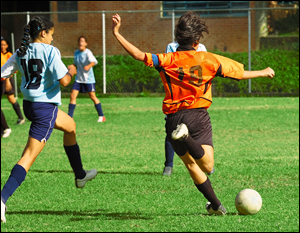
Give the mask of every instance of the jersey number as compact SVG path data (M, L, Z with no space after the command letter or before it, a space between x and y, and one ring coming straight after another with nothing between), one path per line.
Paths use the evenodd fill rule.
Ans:
M189 80L189 83L197 86L201 86L202 84L203 79L202 76L202 67L199 65L195 65L197 66L192 66L189 70L190 75L193 79L194 78L199 80L196 82L192 80ZM176 71L179 73L178 79L179 78L180 82L181 80L182 82L184 75L183 67L178 67L180 68ZM197 70L198 71L198 75L197 76L194 72Z
M21 59L21 64L24 71L25 76L26 80L26 84L25 84L24 88L29 89L38 89L40 86L42 76L40 74L42 73L43 65L43 64L42 60L38 59L30 59L28 62L28 71L27 70L26 59ZM28 77L28 73L30 74L30 77Z

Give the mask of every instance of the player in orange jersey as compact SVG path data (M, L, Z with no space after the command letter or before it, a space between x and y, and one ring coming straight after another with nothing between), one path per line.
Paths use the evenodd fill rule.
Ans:
M199 52L195 51L203 32L208 33L208 28L198 15L192 12L188 12L181 16L175 29L175 38L179 45L175 53L163 54L153 54L143 52L130 43L118 32L121 25L121 17L117 14L112 16L113 26L112 25L113 34L126 51L135 59L144 62L147 66L154 67L159 70L166 94L163 103L163 112L167 114L166 129L168 139L171 143L174 150L183 161L190 174L197 188L205 197L209 201L206 205L207 211L212 214L222 215L226 214L226 210L217 197L206 174L212 172L214 165L214 152L212 140L212 129L209 115L206 109L212 104L211 85L212 79L216 77L230 78L238 80L243 80L252 78L265 77L272 78L275 74L271 68L255 71L244 71L244 66L240 63L222 56L207 52Z
M12 105L14 110L18 117L18 119L16 123L16 125L20 125L24 123L25 123L25 119L22 114L21 111L19 104L15 98L14 96L15 92L15 87L13 75L8 79L10 79L11 87L9 91L8 92L6 87L5 86L5 82L3 86L2 85L2 90L7 96L7 98ZM3 66L12 55L12 54L9 50L9 45L7 40L2 37L1 38L1 67Z

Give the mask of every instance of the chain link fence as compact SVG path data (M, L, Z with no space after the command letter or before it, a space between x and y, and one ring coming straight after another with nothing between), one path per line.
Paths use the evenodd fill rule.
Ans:
M146 67L143 63L139 62L128 56L126 52L114 37L111 30L112 26L111 16L118 12L122 18L121 34L142 51L154 53L164 53L168 43L174 41L174 28L179 17L185 11L155 11L122 11L114 12L110 11L84 12L34 12L12 13L1 13L1 35L11 44L11 50L18 49L23 35L23 26L35 16L42 16L50 18L54 22L55 28L53 45L59 49L66 65L73 64L74 51L78 49L77 40L79 36L87 37L88 47L98 59L98 64L93 68L96 79L96 90L98 94L123 94L134 93L139 94L164 93L159 74L155 69ZM208 51L220 54L231 58L245 64L245 70L263 68L271 61L270 67L275 61L288 59L292 67L299 69L299 7L295 6L282 8L253 8L226 10L212 9L208 10L194 11L199 13L208 26L209 32L200 42L206 46ZM271 84L268 80L264 83L248 82L235 82L219 78L213 79L213 95L223 96L232 94L237 95L251 93L261 95L266 92L286 93L290 92L299 93L299 76L297 72L298 86L291 90L286 90L280 87L280 83ZM62 93L71 93L72 84L62 89ZM18 88L21 82L18 71ZM289 71L288 67L284 68Z

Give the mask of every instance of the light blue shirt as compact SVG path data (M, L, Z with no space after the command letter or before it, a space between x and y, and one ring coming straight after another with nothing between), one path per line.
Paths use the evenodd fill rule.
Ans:
M172 52L176 52L176 50L179 46L180 45L176 42L173 42L168 44L166 49L166 53ZM197 52L201 51L205 51L205 52L207 51L205 46L204 45L199 43L199 45L197 51Z
M93 67L92 67L87 71L84 70L84 67L92 62L94 62L96 66L98 63L98 62L91 51L92 50L90 50L86 48L84 51L76 50L74 56L74 63L77 68L77 74L75 78L75 81L79 83L83 83L88 84L95 83L95 79L93 69Z
M62 61L59 50L54 46L42 43L30 43L25 55L22 57L17 56L17 52L16 51L3 67L1 67L1 77L8 77L17 70L19 70L21 74L22 80L20 88L24 96L24 99L33 102L42 102L53 103L57 105L61 105L61 93L59 80L65 76L68 70Z

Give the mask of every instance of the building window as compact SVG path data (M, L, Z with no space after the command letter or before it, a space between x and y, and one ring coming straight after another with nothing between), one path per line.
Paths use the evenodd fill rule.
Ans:
M242 9L249 8L249 2L251 1L163 1L162 0L161 5L162 10L170 10L170 12L163 12L163 17L171 17L171 10L182 10L199 12L200 13L202 17L208 17L215 16L219 17L228 16L245 16L247 15L247 11L232 11L232 9ZM180 16L186 12L175 12L175 16ZM215 9L220 9L223 11L212 11ZM211 11L200 11L203 9L207 10L211 9Z
M62 12L71 11L69 12L77 11L78 9L78 1L57 1L57 6L58 12ZM76 13L59 13L58 16L58 21L61 22L77 22L78 20L78 14Z

